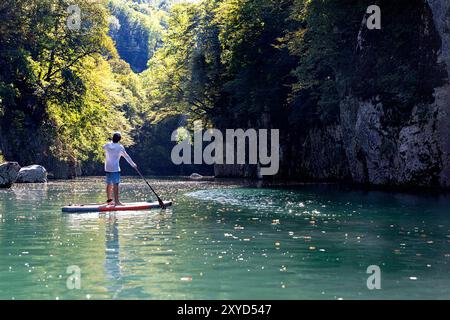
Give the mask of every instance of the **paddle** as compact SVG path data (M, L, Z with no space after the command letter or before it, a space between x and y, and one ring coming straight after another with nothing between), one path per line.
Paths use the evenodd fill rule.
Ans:
M165 204L164 203L155 191L151 186L147 180L145 178L138 168L135 168L135 169L141 177L146 183L151 190L155 195L156 196L158 201L161 208L165 210L166 208Z

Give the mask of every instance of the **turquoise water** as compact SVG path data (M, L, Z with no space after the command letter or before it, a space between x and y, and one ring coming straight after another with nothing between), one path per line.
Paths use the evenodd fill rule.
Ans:
M0 299L313 299L450 299L450 196L357 191L331 185L268 186L264 187L245 182L195 182L179 180L150 180L164 199L175 199L175 206L167 212L155 211L113 214L62 215L59 208L69 203L90 203L104 200L103 178L90 178L75 181L53 182L43 185L17 185L11 190L0 190ZM123 186L123 201L144 201L148 193L146 187L139 179L125 179ZM380 266L381 273L381 290L368 290L366 283L368 276L366 269L372 265ZM81 273L80 289L69 289L67 269L70 265L78 267Z

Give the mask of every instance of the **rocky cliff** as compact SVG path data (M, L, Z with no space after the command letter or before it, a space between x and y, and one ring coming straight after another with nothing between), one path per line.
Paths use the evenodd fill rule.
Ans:
M378 95L362 100L351 94L352 88L347 87L340 106L340 125L347 162L353 182L379 185L450 186L450 139L449 135L450 121L450 89L448 78L450 68L450 34L449 30L450 8L450 0L428 1L429 10L425 6L421 17L420 38L416 49L424 68L441 69L434 76L445 73L444 81L432 89L432 99L429 103L425 101L412 107L409 111L399 114L402 118L393 125L389 120L393 112L386 107ZM369 39L359 54L361 58L377 44ZM424 76L421 80L426 85L428 79Z
M401 9L392 4L382 7L382 31L368 31L364 22L350 45L355 48L353 56L349 57L352 70L339 70L336 81L340 100L337 121L323 125L316 125L300 133L285 131L281 144L282 158L280 178L293 178L305 180L350 181L355 183L386 186L450 187L450 0L430 0L426 1L412 1ZM236 166L216 166L216 174L222 176L233 175L248 176L248 169ZM397 83L398 87L387 94L381 88L387 84ZM411 30L405 29L408 22Z

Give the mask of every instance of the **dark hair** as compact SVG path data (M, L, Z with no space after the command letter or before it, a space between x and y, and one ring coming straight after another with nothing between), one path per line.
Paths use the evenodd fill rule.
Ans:
M121 135L120 133L116 133L114 134L112 139L113 143L119 143L121 140Z

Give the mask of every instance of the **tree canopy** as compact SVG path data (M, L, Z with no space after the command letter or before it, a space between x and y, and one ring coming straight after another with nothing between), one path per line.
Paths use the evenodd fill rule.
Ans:
M88 0L4 0L0 5L0 133L0 151L6 159L13 159L25 164L36 162L49 166L59 176L71 176L95 171L102 159L101 146L113 131L121 129L133 155L145 161L146 173L162 172L161 167L172 167L167 163L172 143L167 134L181 124L188 126L197 118L217 128L282 128L289 148L295 144L288 136L299 136L311 129L339 122L339 107L342 97L351 88L353 94L361 100L377 97L382 100L390 116L384 120L396 123L415 106L432 100L432 89L441 83L445 76L435 62L440 40L428 35L419 27L405 29L406 24L423 26L424 4L417 0L411 1L400 7L389 1L376 1L388 12L383 17L384 30L365 34L361 27L370 1L356 0L344 3L337 0L205 0L201 1L111 0L92 1ZM81 9L81 30L72 30L67 24L73 15L67 8L75 4ZM357 39L364 39L364 45L355 45Z

